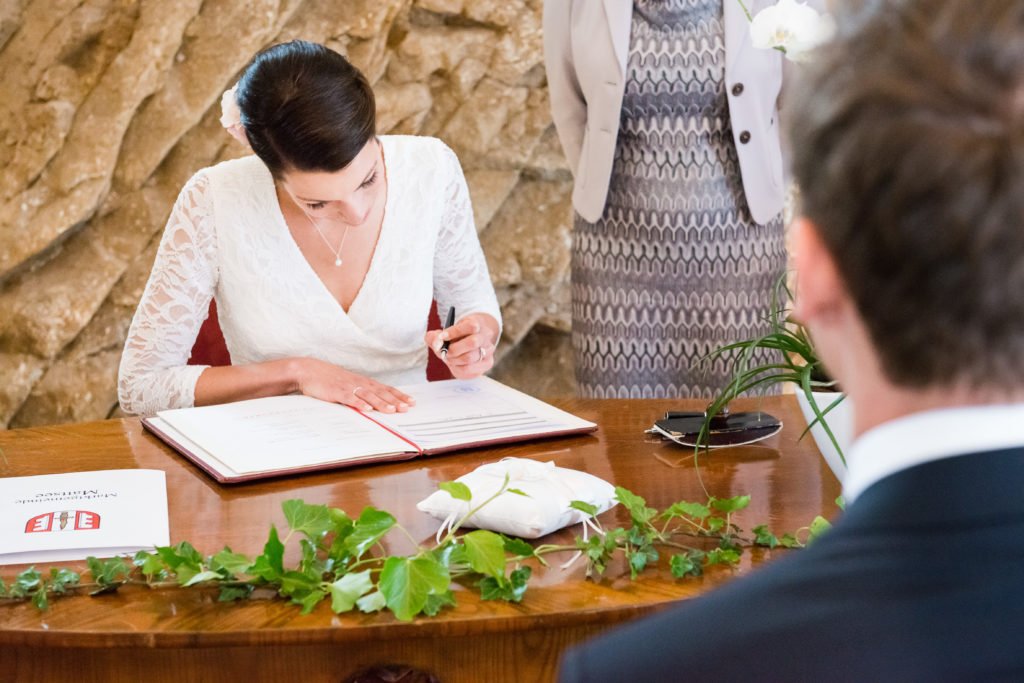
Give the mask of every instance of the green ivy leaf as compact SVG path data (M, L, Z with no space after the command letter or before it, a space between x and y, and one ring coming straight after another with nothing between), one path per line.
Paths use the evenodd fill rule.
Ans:
M725 521L723 518L715 517L710 517L707 521L707 527L709 532L713 534L721 531L725 525Z
M711 565L721 564L734 565L738 563L741 555L738 551L731 549L716 548L707 552L706 557L706 564Z
M658 512L652 508L647 507L645 499L618 485L615 489L616 499L626 507L635 523L639 525L647 524Z
M845 511L846 507L845 499L841 494L835 499L835 503L839 509Z
M755 535L754 541L755 545L771 548L778 546L780 542L777 536L771 533L766 525L762 524L754 527L752 531Z
M11 594L15 597L26 597L35 591L42 587L42 578L40 573L32 566L16 575L13 585L11 587Z
M147 580L153 580L154 577L162 578L166 577L165 564L163 560L158 554L145 551L138 551L133 558L133 564L138 567Z
M512 571L508 579L498 579L494 577L485 577L478 582L481 593L481 600L502 600L512 602L520 602L527 588L532 571L529 567L521 567Z
M701 576L703 572L702 562L703 554L698 551L691 551L685 554L681 554L673 555L670 559L670 569L673 577L680 579L689 575L696 576Z
M114 558L102 560L90 556L86 560L91 575L99 587L90 594L95 595L116 591L128 576L131 570L131 566L119 558Z
M749 495L742 495L724 499L719 499L713 498L711 501L711 506L718 511L725 513L734 513L747 507L752 499Z
M62 594L66 593L68 589L79 584L80 580L80 575L76 572L66 568L51 568L50 573L50 584L54 592L58 594Z
M496 533L486 530L476 530L464 535L461 539L465 547L466 559L473 570L481 574L498 578L504 577L506 559L505 554L505 545L501 537Z
M787 548L798 548L803 546L793 533L785 533L779 540L780 546Z
M531 557L535 555L534 548L529 543L522 539L502 536L505 552L513 556L520 557Z
M451 590L441 594L431 594L427 596L427 600L422 613L432 617L437 615L444 607L454 607L456 603L454 596Z
M296 603L302 607L301 614L309 614L321 601L327 597L327 592L320 588L311 591L299 597L293 596L292 602Z
M386 607L386 600L383 594L379 590L371 593L363 597L356 601L356 606L364 613L378 612Z
M331 529L334 535L331 545L327 552L328 559L336 563L341 563L348 557L349 551L346 545L347 538L351 533L354 528L354 523L343 510L335 508L330 508L329 513L332 525Z
M630 567L631 574L631 578L635 580L640 573L651 563L656 562L658 558L658 553L653 547L649 546L648 547L625 551L626 557Z
M271 525L269 535L262 554L256 557L250 569L249 573L268 582L275 582L284 574L283 561L284 547L280 540L275 526Z
M471 491L467 485L463 483L455 481L443 482L439 484L439 489L447 492L454 499L468 502L472 500L472 495Z
M196 573L187 580L182 582L179 577L179 582L184 588L208 581L213 581L220 580L223 578L219 572L206 570Z
M525 497L531 497L530 495L521 490L517 488L507 488L506 491L513 494L518 495Z
M689 517L698 520L702 520L706 518L710 515L710 510L707 506L697 503L685 501L680 501L668 507L662 515L662 518L667 519L678 517Z
M364 509L355 523L352 531L345 540L345 547L355 558L359 558L396 524L395 518L391 514L369 506Z
M0 598L4 598L8 597L8 589L5 583L1 577L0 580Z
M318 505L310 504L298 499L286 500L282 505L282 509L289 527L292 531L299 532L316 543L333 527L333 521L330 513L326 505Z
M588 516L593 517L597 515L599 508L592 504L577 500L572 500L569 505L570 508L583 512Z
M218 602L231 602L248 598L252 592L253 587L247 584L245 585L221 585L220 592L218 598Z
M233 552L229 547L225 547L210 558L210 566L213 570L222 572L227 577L237 576L247 574L254 563L249 557L243 554Z
M47 610L49 605L47 593L44 587L34 593L32 597L32 602L35 607L41 611Z
M297 595L301 597L310 591L317 589L320 585L320 581L311 577L304 573L297 571L291 570L286 572L281 576L279 592L283 595L295 597Z
M448 569L432 557L420 557L410 558L393 556L386 559L379 578L379 590L384 596L388 607L400 621L409 621L422 611L430 594L441 594L448 591L451 579Z
M328 586L332 601L331 608L336 614L352 610L360 598L374 588L370 569L356 573L346 574Z
M826 519L819 515L812 522L809 529L809 534L808 543L814 542L831 529L832 527L831 523Z

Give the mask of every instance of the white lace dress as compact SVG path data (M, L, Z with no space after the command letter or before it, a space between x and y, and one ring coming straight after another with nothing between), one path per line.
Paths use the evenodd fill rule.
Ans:
M183 188L169 218L148 283L128 333L119 373L119 401L125 412L148 415L163 409L193 406L196 381L207 366L186 365L211 299L216 298L219 320L233 364L247 364L298 356L314 357L393 385L424 381L428 353L423 340L432 299L436 299L442 315L454 304L459 317L478 311L500 319L500 312L474 225L470 201L462 170L454 153L438 139L409 136L381 136L388 183L385 216L376 248L362 287L346 313L317 276L294 242L281 212L270 171L255 156L233 160L199 171Z

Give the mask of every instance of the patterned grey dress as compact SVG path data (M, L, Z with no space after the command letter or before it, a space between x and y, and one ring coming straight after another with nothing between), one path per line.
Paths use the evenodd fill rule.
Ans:
M585 397L620 398L710 396L728 383L730 362L700 362L704 356L720 345L764 333L774 287L787 265L782 215L761 226L753 221L747 208L729 116L725 84L723 0L635 0L623 107L607 203L602 217L594 224L576 216L572 265L573 343L579 392Z

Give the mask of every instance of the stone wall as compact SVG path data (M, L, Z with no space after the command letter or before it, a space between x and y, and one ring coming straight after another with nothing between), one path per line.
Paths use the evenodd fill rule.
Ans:
M126 330L149 273L162 227L180 187L199 168L245 153L218 126L219 100L254 52L266 45L298 37L324 43L345 54L373 81L379 104L380 131L440 136L458 153L466 172L480 233L506 320L496 377L538 394L553 395L573 392L567 345L568 316L567 291L571 180L550 122L541 43L541 0L24 0L0 1L0 428L97 419L116 413L116 371Z

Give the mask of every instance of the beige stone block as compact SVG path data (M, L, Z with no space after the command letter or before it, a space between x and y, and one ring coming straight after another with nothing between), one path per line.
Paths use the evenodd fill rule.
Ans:
M23 118L19 118L14 124L18 128L10 132L16 141L12 146L12 153L6 158L3 169L0 173L0 196L6 200L34 181L61 147L71 126L75 111L74 105L63 99L50 102L31 104L24 109Z
M349 33L356 38L368 39L387 34L392 23L399 14L410 6L411 0L346 0L347 10L355 17L349 28Z
M184 27L201 0L173 3L151 0L140 4L139 17L127 46L117 54L79 108L64 146L34 186L8 202L0 213L0 225L12 225L16 229L0 232L0 279L15 266L36 255L90 217L106 192L125 130L137 106L156 89L160 76L178 48Z
M463 11L464 0L416 0L415 6L428 11L447 14L459 14Z
M499 210L483 235L482 243L490 261L511 257L519 266L521 281L501 281L502 285L527 283L546 288L561 281L569 270L571 241L571 216L569 209L571 198L571 183L562 181L524 180L517 185L512 194Z
M392 132L413 133L417 132L432 103L431 91L426 85L418 83L393 84L381 81L374 91L377 107L377 115L378 131L383 134Z
M490 222L498 210L508 197L519 180L520 175L519 171L512 171L480 169L466 171L465 176L470 193L473 207L475 224L478 232L482 232Z
M250 0L244 4L226 0L214 0L201 3L199 14L189 23L188 39L177 51L175 59L160 88L141 108L126 131L115 179L116 185L129 189L136 189L150 176L164 157L185 132L198 123L209 108L219 109L222 93L234 83L238 73L257 51L277 34L289 16L279 13L280 5L293 12L298 3L280 3L276 0ZM226 34L233 36L228 51L224 38Z
M572 180L572 173L562 149L554 124L550 124L541 136L536 145L527 166L531 173L549 180Z
M0 377L4 378L0 385L0 428L6 428L14 415L29 394L32 388L42 375L45 364L43 360L33 356L24 354L12 354L0 352Z
M541 324L534 327L520 344L506 354L490 374L497 380L536 396L546 399L574 397L577 392L571 338L567 332L550 328Z
M432 74L438 72L451 73L465 59L472 58L485 63L489 61L490 55L494 48L495 32L482 28L450 28L446 26L412 27L399 44L389 65L387 75L389 80L396 83L423 82Z
M67 241L57 256L33 272L27 274L0 291L0 346L6 350L30 353L45 358L52 358L83 329L105 298L111 287L125 270L128 261L143 249L151 238L155 221L146 191L130 195L119 209L100 219Z
M56 363L41 378L10 422L12 428L69 422L75 422L105 419L117 402L116 386L117 370L121 354L120 349L111 349L94 354Z

